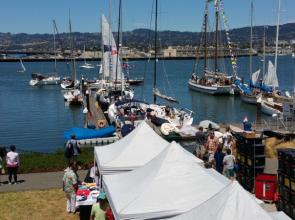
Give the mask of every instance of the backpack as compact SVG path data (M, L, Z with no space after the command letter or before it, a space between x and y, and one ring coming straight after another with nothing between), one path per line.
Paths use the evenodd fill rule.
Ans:
M73 156L74 152L74 146L72 142L70 140L68 144L66 144L65 157L67 158L71 158Z

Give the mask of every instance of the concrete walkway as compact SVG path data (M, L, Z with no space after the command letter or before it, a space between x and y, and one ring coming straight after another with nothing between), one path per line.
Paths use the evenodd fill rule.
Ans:
M8 182L8 176L6 175L1 175L0 178L0 192L11 192L37 190L50 189L54 188L58 188L62 189L62 179L64 174L63 170L59 172L35 173L23 174L19 174L18 177L18 184L9 185ZM79 178L80 180L84 180L85 177L87 173L87 170L79 170L78 172Z

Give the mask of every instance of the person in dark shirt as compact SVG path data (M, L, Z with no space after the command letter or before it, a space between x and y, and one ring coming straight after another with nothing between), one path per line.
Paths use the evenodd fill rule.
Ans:
M226 155L222 152L223 148L223 144L221 144L223 143L219 144L216 151L214 155L215 165L216 170L220 173L222 174L223 172L223 160L225 156Z
M204 154L204 145L206 141L207 138L203 130L203 127L200 126L198 130L195 135L196 139L196 147L195 152L197 157L202 158L202 154Z

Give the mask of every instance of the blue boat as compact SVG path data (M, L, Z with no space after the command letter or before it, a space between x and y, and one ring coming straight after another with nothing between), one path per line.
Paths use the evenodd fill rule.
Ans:
M114 126L108 126L108 127L97 129L80 128L76 127L72 128L68 131L64 132L64 137L67 141L68 140L71 138L71 135L75 135L77 140L89 139L96 138L101 138L110 137L114 136L114 134L116 130Z

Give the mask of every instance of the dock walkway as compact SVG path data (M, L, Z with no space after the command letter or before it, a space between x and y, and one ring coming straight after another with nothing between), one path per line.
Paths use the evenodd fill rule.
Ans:
M89 107L87 117L87 124L90 125L95 125L97 129L98 128L101 126L103 127L106 126L108 126L108 122L104 114L104 113L98 104L98 103L96 100L96 96L95 91L91 90L87 90L89 91ZM86 104L85 106L87 106ZM101 123L101 125L99 124Z

